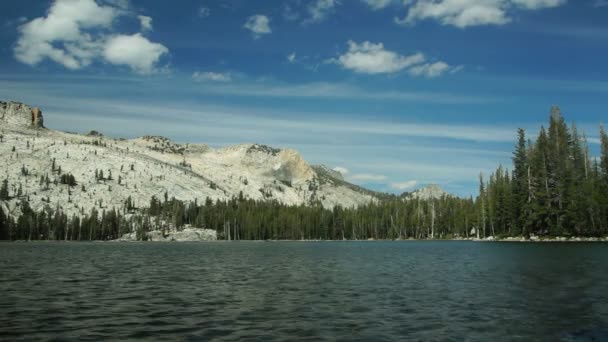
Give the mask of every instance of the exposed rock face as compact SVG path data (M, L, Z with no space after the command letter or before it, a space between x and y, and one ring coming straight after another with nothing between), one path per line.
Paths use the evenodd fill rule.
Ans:
M310 166L297 151L289 149L285 149L280 151L278 155L281 161L280 166L275 172L275 178L282 181L294 182L294 184L312 180L315 174Z
M431 184L427 186L417 190L410 194L406 199L419 199L423 200L434 199L438 199L444 196L449 196L449 194L445 192L442 188L435 184Z
M43 128L44 126L44 121L43 117L42 112L38 107L34 107L31 111L31 117L32 117L31 121L31 125L35 128Z
M326 173L330 177L340 181L344 181L344 177L341 172L331 169L328 167L324 165L313 165L313 169L318 172L322 172Z
M44 121L42 112L38 107L32 108L25 104L11 101L7 102L0 101L0 119L3 123L24 128L44 128Z

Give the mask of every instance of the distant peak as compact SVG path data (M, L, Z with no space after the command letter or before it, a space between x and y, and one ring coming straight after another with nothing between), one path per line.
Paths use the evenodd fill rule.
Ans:
M444 191L439 185L435 184L429 184L413 192L406 197L409 199L420 199L424 200L433 199L437 199L441 198L445 196L449 196L450 194Z

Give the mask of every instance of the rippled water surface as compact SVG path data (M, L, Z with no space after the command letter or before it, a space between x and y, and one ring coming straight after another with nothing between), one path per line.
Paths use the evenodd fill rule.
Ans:
M219 242L215 243L0 243L0 339L55 340L111 339L184 340L371 340L463 340L476 341L523 340L608 340L608 244L574 243L539 244L451 242Z

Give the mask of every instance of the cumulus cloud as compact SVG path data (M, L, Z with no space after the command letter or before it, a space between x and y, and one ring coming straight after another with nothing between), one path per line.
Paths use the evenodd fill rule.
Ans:
M207 81L224 82L228 82L232 80L232 78L231 74L227 73L209 72L194 72L192 76L193 80L198 81Z
M141 30L144 31L151 31L152 29L152 18L148 16L140 15L137 16L140 22Z
M415 180L409 180L411 181L389 183L391 184L388 185L393 189L402 191L407 190L414 188L417 184L417 181Z
M365 182L375 182L384 181L388 179L388 177L384 175L362 173L364 174L355 174L350 177L351 180Z
M343 175L343 176L348 174L349 172L349 170L347 168L338 166L336 167L335 167L331 170L338 172Z
M119 17L129 15L127 1L107 0L100 2L93 0L55 0L49 9L46 16L33 19L19 27L19 36L13 51L15 58L22 63L34 66L47 59L62 65L67 68L73 70L80 69L89 65L96 59L102 59L113 64L126 64L137 72L149 73L153 70L160 56L168 52L167 48L157 43L153 43L139 34L128 36L112 33L115 20ZM119 44L126 39L134 43L133 47ZM142 27L147 23L151 27L151 18L140 20ZM116 50L117 47L125 48L125 56L119 56L121 52ZM141 48L141 52L133 51L137 48Z
M409 73L414 76L423 76L431 78L439 76L452 68L446 63L441 61L429 63L424 55L420 52L405 56L389 50L385 49L382 43L372 43L368 41L357 43L353 41L348 41L348 51L341 55L336 59L332 59L331 62L339 64L344 68L358 73L371 74L394 73L407 69Z
M116 35L109 38L105 43L103 53L105 60L112 64L119 65L124 65L130 67L133 71L144 74L148 74L155 71L155 66L162 55L168 53L168 49L160 43L153 43L139 33L131 35Z
M305 22L311 22L313 23L320 22L326 19L328 15L334 11L335 7L339 4L339 0L318 0L311 2L308 7L308 11L311 17Z
M391 51L385 49L382 43L375 44L368 41L365 41L359 44L353 41L348 41L348 51L338 57L337 61L343 68L352 70L359 73L375 74L382 73L393 73L422 62L426 59L423 54L417 53L407 56L403 56Z
M270 21L268 17L264 15L253 15L248 18L243 27L251 31L256 39L265 34L269 34L272 32L269 23Z
M462 28L481 25L502 25L511 21L509 13L516 9L533 10L555 7L565 4L567 0L416 0L414 1L406 1L405 4L409 8L407 14L403 19L396 18L396 22L400 24L413 24L420 20L431 19L439 20L443 25L450 25Z

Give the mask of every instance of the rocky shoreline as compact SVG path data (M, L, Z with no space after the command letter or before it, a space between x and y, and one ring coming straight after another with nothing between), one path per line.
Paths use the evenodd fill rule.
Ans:
M474 238L469 240L473 241L506 242L608 242L608 237L565 237L561 236L553 237L546 237L532 236L528 238L524 237L516 237L498 238L491 236L484 239L478 239Z

